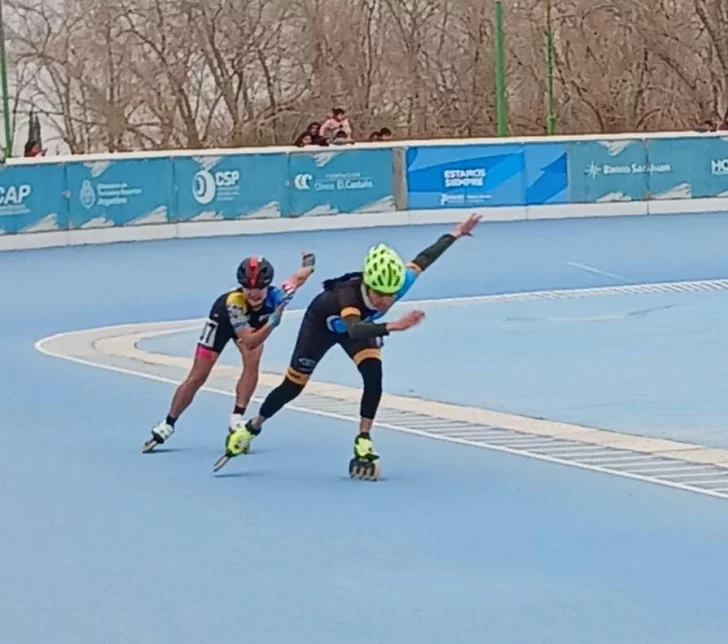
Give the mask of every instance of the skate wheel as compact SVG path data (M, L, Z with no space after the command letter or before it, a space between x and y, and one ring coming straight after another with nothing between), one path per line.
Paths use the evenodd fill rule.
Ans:
M362 460L354 458L350 461L349 468L349 476L354 479L375 481L378 480L380 473L379 459L373 460Z

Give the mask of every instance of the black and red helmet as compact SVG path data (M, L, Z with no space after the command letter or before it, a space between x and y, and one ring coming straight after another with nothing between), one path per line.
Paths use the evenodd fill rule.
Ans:
M271 263L265 258L256 256L251 256L242 261L237 271L237 278L240 285L245 288L254 289L262 289L271 285L274 278L274 269Z

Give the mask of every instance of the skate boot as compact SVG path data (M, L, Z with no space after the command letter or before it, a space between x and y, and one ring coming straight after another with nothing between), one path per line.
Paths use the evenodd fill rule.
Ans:
M355 438L354 449L354 455L349 464L349 474L351 478L376 481L380 475L380 457L375 451L371 439L367 433L361 433Z
M157 446L162 444L171 437L175 430L173 426L164 421L162 421L151 430L152 437L144 443L142 452L145 453L152 451Z
M214 467L214 471L218 471L232 458L240 455L249 453L251 443L254 437L260 433L260 429L256 430L252 427L251 420L244 424L242 415L232 414L229 431L225 445L225 453L219 458Z

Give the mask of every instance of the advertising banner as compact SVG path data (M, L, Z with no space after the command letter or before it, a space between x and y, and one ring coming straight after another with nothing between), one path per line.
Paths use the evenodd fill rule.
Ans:
M173 158L175 182L177 189L177 209L173 217L174 221L206 221L257 218L277 218L282 216L287 209L287 195L286 180L288 164L286 154L260 154L212 156L177 157Z
M669 172L667 167L650 169L643 140L634 140L594 140L565 143L567 153L569 196L569 203L592 203L646 200L648 192L647 176L649 172Z
M8 166L4 164L0 165L0 235L12 233L45 232L68 229L68 202L65 196L65 168L59 164L40 163Z
M71 228L101 228L105 227L167 223L174 205L174 197L172 163L169 158L106 160L70 163L66 167L69 202L69 222Z
M334 147L328 147L316 152L291 152L289 159L289 200L291 217L353 213L370 213L394 211L393 166L391 149L358 150L349 148L339 150Z
M518 144L450 146L427 146L408 148L407 157L408 206L410 210L512 206L525 204L525 158L523 146Z

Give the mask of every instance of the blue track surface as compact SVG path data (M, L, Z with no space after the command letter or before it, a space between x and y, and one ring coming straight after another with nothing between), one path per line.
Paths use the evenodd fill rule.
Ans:
M724 543L728 517L725 501L559 466L386 432L377 435L388 480L375 484L354 483L343 477L353 433L345 423L284 411L259 442L257 453L218 477L211 476L230 406L229 398L202 393L180 423L172 451L143 457L138 449L150 426L167 412L172 387L47 358L32 349L35 340L60 331L124 323L201 317L231 281L237 261L248 252L271 255L282 274L295 268L299 248L318 251L321 277L352 269L367 246L382 237L412 256L446 228L425 227L165 242L0 254L4 380L0 408L0 642L31 644L255 642L346 643L554 642L561 643L721 642L728 625L722 593L728 565ZM529 413L552 408L577 420L593 417L604 390L611 386L616 401L629 395L633 408L611 413L615 429L661 433L660 400L685 391L682 418L674 418L669 433L684 431L693 413L699 438L720 443L720 362L725 296L707 294L660 297L501 305L468 309L466 316L434 308L420 330L392 338L387 345L387 382L425 396ZM420 299L527 290L728 277L728 216L695 216L502 224L482 226L476 238L458 243L417 285L410 297ZM447 330L449 346L438 355L449 378L423 378L426 357L411 363L414 353ZM273 367L285 363L296 324L281 327L265 352ZM657 364L632 354L628 379L613 351L635 334ZM566 320L668 305L672 307L608 322ZM321 373L345 384L354 384L346 361ZM640 400L629 383L648 377L652 368L650 400ZM567 265L578 262L622 277L616 280ZM297 299L302 307L317 289L314 282Z
M728 341L723 330L728 327L728 292L612 296L568 301L465 304L448 307L423 305L427 321L414 332L393 337L384 344L388 392L654 437L666 438L728 448L726 417L725 384L728 380ZM267 345L262 366L269 371L285 372L301 321L293 318L280 328L275 341ZM360 386L360 376L343 352L334 349L316 370L317 379L355 387ZM142 341L139 345L147 351L190 357L199 335L199 329ZM240 355L234 347L224 352L223 363L240 365ZM456 328L458 338L443 343L430 340L450 336Z

